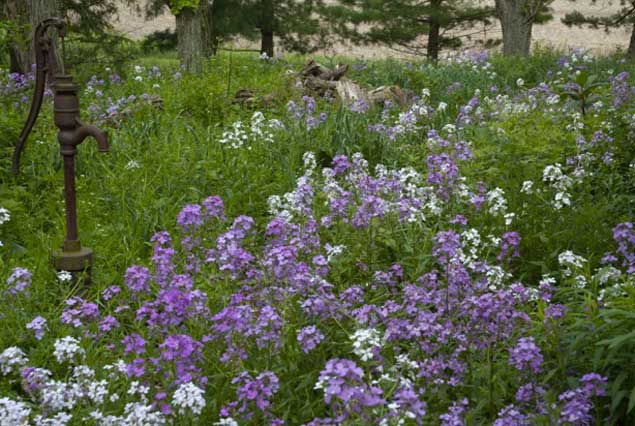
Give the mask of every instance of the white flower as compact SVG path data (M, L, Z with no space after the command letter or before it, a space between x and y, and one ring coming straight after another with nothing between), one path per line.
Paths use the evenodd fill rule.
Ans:
M139 76L135 76L134 79L134 80L138 82L142 82L143 80L143 78L142 77L138 75Z
M418 370L419 366L417 362L410 359L408 355L409 354L400 354L396 355L396 365L403 370L409 371L410 370Z
M572 268L579 269L583 267L583 264L587 262L587 261L584 257L576 255L571 251L565 251L560 253L558 257L559 264L563 267L563 271L565 274L565 276L572 276Z
M10 214L9 210L3 207L0 207L0 225L1 225L9 221L11 217Z
M60 381L55 380L51 380L46 382L42 389L40 398L42 406L49 410L54 412L63 410L64 409L72 410L82 396L82 391L78 386Z
M488 287L491 291L495 291L503 285L505 281L511 277L511 274L506 272L499 266L495 265L490 267L486 273L486 275L488 282Z
M608 282L618 280L621 276L621 271L616 268L612 266L607 266L597 270L596 274L592 277L595 279L601 284L604 285Z
M522 78L518 78L516 81L516 85L519 87L523 87L525 83L523 79Z
M504 215L505 223L506 226L510 226L512 223L515 216L515 213L511 212L512 213L507 213Z
M58 339L54 342L54 355L57 361L60 363L67 361L73 361L76 355L78 355L83 358L86 352L79 345L79 341L71 336L67 336L62 338Z
M558 210L562 208L562 207L571 203L569 190L574 183L572 179L564 174L559 163L546 166L543 172L543 181L551 185L551 186L556 192L552 204L554 208Z
M25 366L28 361L26 357L24 352L18 347L13 346L4 350L0 355L0 370L3 375L7 375L14 371L17 371L19 367Z
M140 164L138 161L134 160L130 160L125 166L125 169L128 170L132 170L140 168Z
M574 287L581 289L585 288L587 283L587 280L585 276L581 275L577 275L574 279L575 280L574 285Z
M456 126L453 124L447 124L441 129L444 131L448 133L454 133L456 130Z
M145 398L146 395L149 391L149 387L145 386L141 384L137 381L133 381L130 383L130 387L127 392L130 395L135 395L137 394L143 398Z
M559 96L554 94L554 95L549 96L546 100L546 103L549 105L553 105L557 104L560 100L560 98Z
M64 412L61 412L50 418L44 418L43 416L39 415L35 417L35 426L65 426L69 423L72 418L72 415Z
M330 244L326 243L325 245L325 249L327 253L327 262L331 262L332 259L343 252L346 247L345 245L341 245L331 246Z
M377 348L381 348L384 342L379 331L375 329L359 329L351 337L353 344L353 352L363 361L367 361L374 358L373 349Z
M219 421L214 423L214 426L238 426L238 424L233 418L229 417L225 418L221 418Z
M311 176L316 168L317 166L315 155L313 152L305 152L303 155L304 172L305 176Z
M532 194L533 192L533 181L529 180L522 182L522 186L520 191L521 193Z
M488 209L489 213L494 216L503 216L507 214L507 204L504 191L500 188L496 188L488 192L486 196L489 208Z
M71 280L72 279L72 275L70 272L62 270L57 273L57 277L60 282L67 282Z
M190 411L196 415L200 415L206 404L204 397L204 391L193 383L189 382L179 386L173 395L172 404L180 414L184 415Z
M447 109L447 103L443 102L440 102L437 108L438 111L443 112Z
M31 410L25 403L12 400L3 396L0 400L0 426L29 426L29 417Z
M124 419L117 419L118 423L111 423L115 425L150 426L162 426L167 424L165 417L151 406L147 406L142 403L135 402L137 403L127 403L124 409Z

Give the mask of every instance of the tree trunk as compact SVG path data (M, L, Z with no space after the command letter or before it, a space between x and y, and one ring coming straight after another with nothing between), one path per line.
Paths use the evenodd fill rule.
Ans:
M429 18L430 22L429 25L427 45L427 58L431 60L436 62L439 56L441 39L440 38L440 23L437 15L441 6L442 0L433 0L431 3L432 9L432 13Z
M531 37L532 33L533 19L525 14L529 0L496 0L496 10L501 23L503 39L503 54L506 56L528 56L530 52Z
M219 42L219 38L216 32L215 16L214 9L215 0L208 0L207 15L207 48L209 55L216 55L218 47Z
M28 11L27 4L22 0L9 0L4 3L4 8L3 13L7 20L15 24L16 28L13 28L12 35L9 39L10 72L26 74L30 70L29 51L29 46L30 40L28 34Z
M176 17L177 47L181 65L189 72L200 72L203 68L203 61L209 54L209 48L211 44L209 28L209 23L210 19L209 15L210 9L209 3L205 0L201 0L197 11L190 8L183 8Z
M274 33L273 29L274 25L274 5L273 0L262 0L262 11L261 34L261 54L265 54L270 58L274 56Z
M634 61L635 59L635 24L634 22L633 27L631 34L630 40L627 52L627 56L629 60Z
M39 23L45 19L53 17L63 17L59 0L28 0L29 16L29 21L31 25L29 51L30 64L35 64L35 54L32 41L36 29ZM57 37L51 32L54 43Z

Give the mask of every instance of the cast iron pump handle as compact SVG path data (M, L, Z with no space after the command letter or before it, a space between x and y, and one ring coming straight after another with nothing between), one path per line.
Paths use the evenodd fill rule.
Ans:
M54 43L47 33L49 28L57 28L60 38L64 39L66 23L60 18L49 18L42 21L38 26L34 34L34 43L36 58L36 78L35 91L29 115L15 147L12 170L15 175L19 173L21 155L28 137L35 123L43 101L46 80L54 91L54 111L55 123L60 130L58 137L61 147L62 155L68 155L68 151L81 143L87 136L92 136L98 141L98 148L101 153L109 150L107 134L94 126L84 125L80 120L79 115L78 86L74 84L70 75L65 74L64 69L60 69Z
M36 61L36 74L35 91L28 118L16 145L13 157L13 165L12 170L14 174L19 174L20 158L26 141L34 125L40 110L42 104L47 77L50 85L53 81L53 75L58 72L57 56L55 51L53 42L47 34L48 29L53 27L58 30L60 37L64 38L65 32L65 22L59 18L50 18L41 22L36 29L34 36L34 42Z

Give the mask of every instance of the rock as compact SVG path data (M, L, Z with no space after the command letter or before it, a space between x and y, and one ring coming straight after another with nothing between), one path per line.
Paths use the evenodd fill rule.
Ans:
M370 103L374 104L383 105L386 101L403 106L408 105L408 95L398 86L382 86L373 90L368 93L368 99Z
M232 102L234 104L240 104L242 105L246 103L251 104L255 102L256 98L255 91L251 89L239 89L236 93Z
M358 85L352 81L347 79L344 79L336 82L336 90L339 97L342 103L349 105L360 99L368 103L369 99L367 92Z

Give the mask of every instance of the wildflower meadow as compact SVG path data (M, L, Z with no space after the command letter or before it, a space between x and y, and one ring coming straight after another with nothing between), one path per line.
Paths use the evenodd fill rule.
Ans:
M479 52L462 52L438 63L387 60L365 61L337 58L350 64L350 78L365 88L398 85L406 98L347 102L303 91L297 76L307 57L260 57L252 53L218 53L199 75L184 72L171 57L150 56L122 68L94 64L80 69L82 116L110 132L110 154L99 154L95 143L83 145L76 160L80 239L96 251L90 286L51 268L50 253L64 239L63 168L52 124L50 92L26 149L20 176L10 174L11 152L28 111L34 75L1 73L0 81L0 261L0 425L129 425L305 425L309 426L486 425L635 425L635 67L618 56L597 57L580 50L560 53L539 50L527 59L511 59ZM237 102L234 95L240 88L254 91L249 102Z

